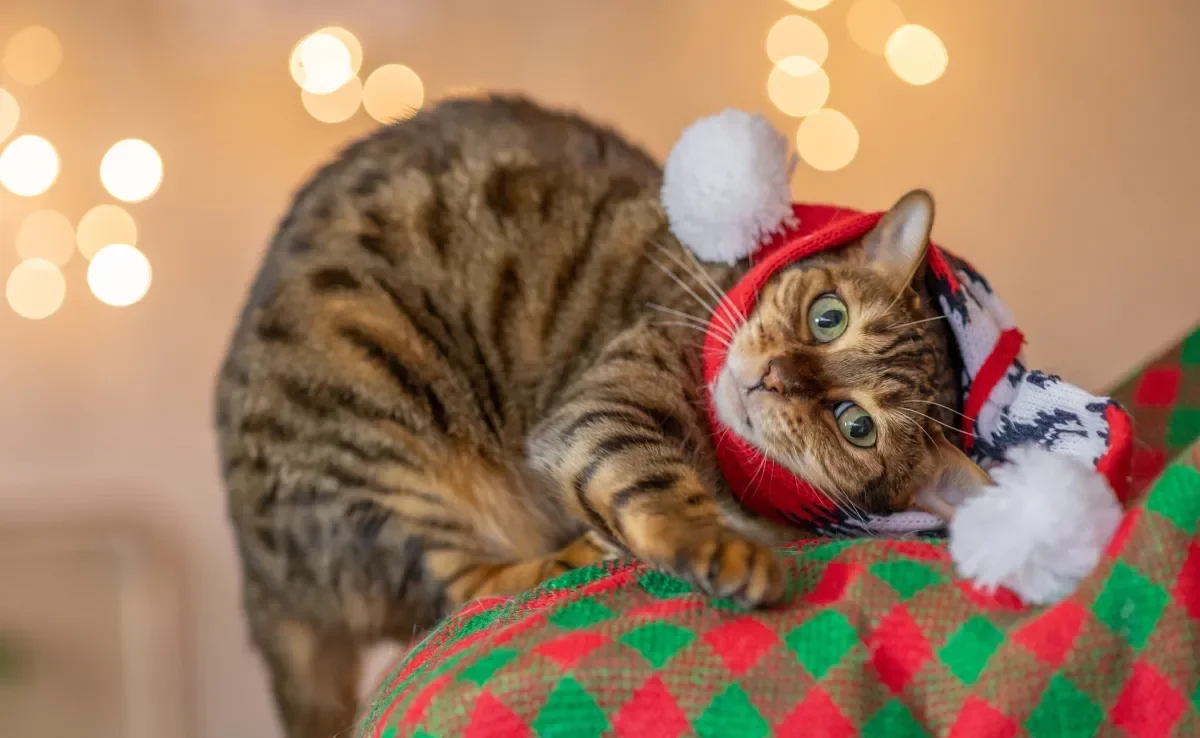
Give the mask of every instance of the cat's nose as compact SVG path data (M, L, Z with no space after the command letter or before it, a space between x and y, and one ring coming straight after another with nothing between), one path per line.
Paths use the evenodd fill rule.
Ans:
M795 363L788 356L774 358L768 362L765 373L762 379L762 384L767 390L781 394L790 394L792 388L795 384Z
M801 396L814 395L820 391L815 369L808 360L798 354L788 354L769 361L761 381L764 388L770 391L785 395Z

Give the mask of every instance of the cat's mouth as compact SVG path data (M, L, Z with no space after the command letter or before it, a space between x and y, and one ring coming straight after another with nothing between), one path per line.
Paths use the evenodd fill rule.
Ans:
M779 455L772 451L770 407L763 407L770 404L776 395L763 387L758 375L752 370L756 367L744 364L732 367L727 364L714 382L711 395L718 418L735 436L757 449L764 455L802 479L815 480L829 488L833 486L819 465L805 463L803 457L792 454ZM753 382L744 382L738 377L740 367L745 374L756 377Z
M747 403L748 395L751 389L743 389L739 387L734 394L737 405L736 409L743 418L745 423L752 432L754 428L753 420L746 403Z

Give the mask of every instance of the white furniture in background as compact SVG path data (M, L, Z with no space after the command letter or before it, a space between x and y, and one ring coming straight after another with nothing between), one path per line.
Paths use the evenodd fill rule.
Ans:
M17 646L19 674L0 680L0 737L17 738L185 738L182 691L184 671L180 646L179 599L169 557L153 549L147 540L129 529L32 525L0 526L0 638Z

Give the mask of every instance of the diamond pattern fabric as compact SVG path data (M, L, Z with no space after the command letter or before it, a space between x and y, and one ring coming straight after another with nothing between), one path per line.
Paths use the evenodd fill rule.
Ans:
M1069 599L1048 608L1025 608L1009 592L981 592L956 577L943 542L866 540L811 543L786 550L793 589L785 606L748 613L727 602L713 601L678 580L627 561L576 571L522 597L481 599L459 612L413 648L381 687L359 728L363 738L495 738L580 736L768 738L774 736L1008 738L1177 737L1200 735L1200 474L1186 458L1171 465L1131 510L1098 570ZM1161 403L1168 393L1147 389L1144 396Z

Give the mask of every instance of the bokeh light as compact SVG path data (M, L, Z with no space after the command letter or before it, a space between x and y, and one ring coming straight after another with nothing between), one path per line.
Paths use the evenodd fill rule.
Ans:
M806 17L788 14L774 24L768 33L766 43L767 54L771 61L776 64L789 57L808 57L818 66L822 66L827 59L829 48L828 38L820 26Z
M424 86L419 76L411 68L398 64L391 64L379 67L369 75L363 86L363 106L375 120L385 123L410 117L420 108L424 101Z
M137 229L135 221L129 213L120 207L112 204L101 204L90 209L80 220L75 233L76 245L82 255L89 260L105 246L116 244L137 245Z
M866 51L876 55L883 55L888 38L899 28L905 24L905 17L902 10L891 0L856 0L847 13L847 29L853 41Z
M6 298L11 308L20 316L29 319L43 319L55 313L61 306L65 297L66 283L62 273L54 263L47 260L35 258L22 261L11 272L6 283Z
M24 197L32 197L42 194L51 187L57 177L59 170L59 157L53 146L45 139L35 135L26 134L16 138L9 142L0 155L0 184L15 194Z
M351 75L357 75L361 69L363 60L363 48L361 43L355 35L345 28L333 26L320 29L314 33L323 33L332 36L343 43L350 54L351 70Z
M127 244L113 244L104 247L94 255L88 268L87 281L92 293L103 303L117 307L129 306L139 301L148 291L152 276L151 267L147 258L136 248Z
M815 169L822 171L834 171L842 168L849 164L857 153L859 142L859 135L856 128L846 115L836 110L826 108L815 112L801 122L796 136L797 150L803 160Z
M821 10L832 2L832 0L787 0L790 4L799 9L809 11Z
M163 175L163 163L157 151L148 143L139 139L125 139L114 144L103 156L100 166L100 178L105 188L113 197L126 202L136 202L144 200L156 192L161 183Z
M40 84L48 79L58 68L62 60L62 46L56 35L48 29L40 26L30 26L19 31L11 37L5 46L2 64L4 70L12 79L21 84L31 86Z
M20 114L20 110L19 105L14 97L6 90L0 87L0 143L8 138L15 130L19 122Z
M342 122L352 117L358 109L362 100L363 84L358 78L354 77L350 81L331 93L324 95L315 95L305 90L301 91L302 104L310 115L319 121L330 124Z
M780 111L792 117L803 117L823 107L828 100L830 89L829 76L806 57L790 57L783 60L773 68L768 78L767 86L768 96Z
M302 39L293 49L289 64L292 77L302 90L318 95L323 95L331 93L350 81L355 75L352 52L345 42L329 32L318 31Z
M885 56L890 67L899 78L913 85L926 85L940 78L944 73L948 63L948 53L941 39L930 29L910 23L898 29L888 38L885 48Z
M75 250L75 228L66 216L56 210L46 209L32 212L24 218L16 232L15 239L15 248L22 259L40 258L60 266L68 262Z

